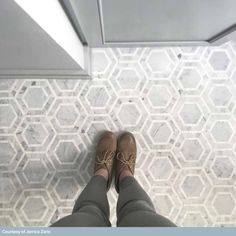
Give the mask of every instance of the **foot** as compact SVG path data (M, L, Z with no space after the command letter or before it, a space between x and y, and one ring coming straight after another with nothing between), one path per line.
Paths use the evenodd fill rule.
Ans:
M119 137L117 146L116 163L116 167L115 186L118 193L119 191L119 182L124 178L128 176L133 176L134 174L135 164L137 152L136 143L134 136L130 133L129 132L125 132Z
M110 132L111 131L106 131L102 136L99 141L96 148L96 156L94 170L94 175L98 175L103 176L106 180L107 178L107 192L109 189L111 184L112 176L112 171L117 145L117 139L114 133Z

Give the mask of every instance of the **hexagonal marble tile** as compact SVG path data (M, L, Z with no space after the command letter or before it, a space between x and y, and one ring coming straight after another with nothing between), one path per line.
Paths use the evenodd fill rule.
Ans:
M168 179L170 178L172 171L172 165L168 159L166 158L158 158L158 159L151 162L149 168L150 174L152 175L154 179L160 179L158 180L164 179L162 180Z
M55 152L57 157L61 163L70 163L74 164L76 161L77 160L79 151L73 142L69 141L61 141L56 148Z
M161 186L172 185L176 178L179 172L180 168L178 163L175 159L175 158L171 152L167 152L163 151L164 152L150 152L145 159L144 163L142 167L143 168L145 168L144 174L146 177L148 181L152 182L152 185L157 186Z
M12 143L6 142L0 142L1 157L0 161L0 165L9 165L12 161L14 158L16 154L16 152L11 144Z
M53 127L56 131L58 133L76 133L81 129L82 125L83 122L87 115L84 108L81 103L76 97L61 98L61 97L57 99L56 100L51 107L50 111L48 116Z
M22 113L21 109L18 105L14 98L10 97L2 97L4 98L0 98L0 134L4 133L7 134L13 134L16 130L22 119Z
M230 102L232 98L232 95L227 86L222 85L218 85L214 87L213 86L212 90L209 95L214 105L219 107L223 107L227 106Z
M154 121L150 127L149 132L149 134L150 136L153 141L153 143L158 144L164 144L168 143L171 137L172 133L172 132L171 128L167 122L159 122L155 121L155 123Z
M235 68L234 62L235 58L235 54L234 49L230 44L231 43L227 43L225 44L224 44L219 47L213 47L207 48L201 61L206 70L208 75L215 78L222 78L227 79L227 77L231 76L232 73Z
M0 199L0 203L4 204L5 203L9 203L12 199L13 196L16 192L16 190L10 178L4 177L2 178L1 176L1 184Z
M208 120L209 114L208 108L206 106L202 98L200 97L192 96L181 96L173 110L173 115L175 118L176 123L181 130L190 131L201 131L205 125L207 120Z
M172 117L166 116L151 116L149 120L148 118L147 120L143 127L143 132L142 134L144 138L148 143L149 147L152 149L171 149L173 146L178 135L179 135L179 131L175 124L174 120L172 120Z
M206 172L210 178L210 181L216 186L223 185L227 186L234 185L236 181L236 177L235 168L236 164L235 159L235 155L232 150L226 150L228 149L224 150L216 150L212 152L209 158L206 163L205 168Z
M212 204L217 213L222 216L223 215L231 215L235 208L235 201L232 195L228 193L218 193L220 194L216 195L214 200ZM228 203L224 205L223 205L224 203Z
M143 70L140 64L136 63L130 64L129 64L128 68L125 62L124 64L120 62L120 66L114 69L114 70L109 80L114 90L117 92L118 96L129 96L133 95L134 96L138 96L142 91L143 87L147 81L146 75Z
M64 177L59 179L55 187L55 191L58 197L61 201L71 200L75 200L75 198L79 190L78 187L78 185L75 179L71 177Z
M23 81L21 85L20 85L16 94L16 99L17 101L20 105L24 113L28 115L40 115L43 113L47 112L47 111L51 105L54 99L51 88L50 89L49 82L46 80L39 79L37 80L27 80Z
M149 112L154 114L163 113L170 113L175 105L179 97L179 94L176 89L169 80L149 80L145 85L145 87L143 88L141 96L142 96L142 101L144 105Z
M132 97L128 98L124 97L117 101L115 105L117 105L117 106L111 113L111 117L115 125L121 130L125 128L131 131L135 131L140 129L147 118L147 114L145 112L145 108L138 97Z
M199 204L204 203L209 193L210 183L208 177L205 173L204 170L202 170L198 168L190 169L182 169L176 180L174 185L173 185L184 205L185 204Z
M54 136L54 131L51 126L51 125L48 120L47 117L38 116L34 116L30 117L27 116L22 122L21 124L18 128L16 134L19 141L22 145L25 150L32 151L45 151L49 145L50 142Z
M213 51L213 52L210 57L209 60L209 62L213 69L217 71L223 71L227 70L228 66L229 68L230 60L228 56L225 51L217 50L218 51Z
M38 123L30 123L26 128L23 133L23 135L26 141L29 146L39 145L43 145L44 141L45 143L45 138L49 137L48 136L48 133L46 129L42 124Z
M173 206L172 200L170 199L169 195L165 194L167 195L158 195L154 198L154 202L156 201L158 203L157 208L158 209L156 209L158 213L165 216L169 216L172 210Z
M181 166L189 168L194 167L202 167L209 158L209 154L211 153L211 148L206 139L201 133L182 133L179 137L174 146L173 151Z
M200 159L203 152L203 149L201 143L197 140L199 139L188 139L184 141L181 148L181 151L183 155L185 160L190 161L198 161Z
M99 80L94 82L88 81L88 82L80 93L79 100L81 103L85 108L89 114L93 113L94 114L107 114L111 109L116 99L116 95L109 81L105 80Z
M150 76L160 76L167 77L170 75L171 71L175 66L176 58L171 49L166 49L155 48L151 49L147 49L145 53L143 55L144 59L141 59L142 65L144 69L148 74Z
M95 107L103 107L108 103L109 97L107 90L103 87L92 87L89 91L87 95L87 99L90 105L90 106Z
M181 188L187 199L188 198L193 198L200 197L204 189L204 184L202 180L201 180L199 176L193 176L189 175L191 176L186 176L181 186Z
M177 224L184 227L200 227L213 226L213 223L211 217L209 216L207 211L205 207L200 205L193 205L189 206L184 206L181 210L180 214L178 216L178 222Z
M68 126L72 126L74 125L76 120L79 115L75 107L71 104L63 104L59 106L59 108L56 113L56 118L58 121L61 127L65 126L64 127Z
M15 120L16 118L16 114L13 108L11 107L13 106L1 105L0 108L0 127L3 128L10 128ZM7 117L8 117L8 119L4 119Z
M163 50L153 50L149 55L147 61L152 71L163 71L167 70L170 64L170 59L167 53Z
M33 189L35 190L25 190L19 197L19 199L16 205L16 211L19 216L23 222L24 225L31 226L38 226L49 225L52 215L55 210L55 206L51 199L49 193L48 195L47 191L38 189Z
M181 72L178 78L179 81L183 89L191 89L189 90L197 89L202 79L202 78L197 69L195 68L184 68Z
M23 97L23 98L25 102L28 107L29 108L42 109L46 103L48 99L48 97L46 93L42 87L30 87L27 91ZM37 96L37 99L33 99L36 98Z
M35 183L39 183L43 181L47 174L47 168L44 163L40 160L29 160L26 164L24 168L23 173L28 182Z
M226 121L217 121L212 127L211 132L212 136L216 143L217 142L229 142L231 137L232 137L233 133L233 129L231 125Z
M116 79L118 83L122 89L135 89L140 81L140 80L139 76L135 70L129 69L125 69L127 70L122 70L118 77Z
M168 89L165 87L158 85L153 85L149 91L148 95L148 99L149 99L153 107L165 107L169 104L171 97L171 95Z
M197 104L185 103L181 110L179 115L183 121L186 125L196 125L198 124L200 120L202 115L201 111L198 106Z
M84 158L84 157L87 153L87 151L84 143L80 137L74 134L69 135L71 136L65 135L57 135L56 137L51 144L51 148L48 151L48 155L54 166L57 170L66 170L77 169L79 165L83 162Z
M208 197L206 202L206 206L212 218L214 223L217 224L227 221L227 223L233 222L234 218L235 220L236 210L235 191L236 190L232 188L227 186L223 186L221 187L216 187L212 189Z
M63 216L70 214L76 199L91 177L93 170L96 143L103 131L110 130L118 134L125 130L133 132L136 138L138 151L135 175L137 179L152 199L157 212L169 218L179 226L236 226L236 191L235 187L236 181L236 95L236 43L230 42L218 47L132 48L92 48L92 80L87 80L68 75L58 78L44 77L11 80L5 79L0 81L0 226L48 226ZM115 226L117 194L112 186L108 194L111 210L111 221Z
M38 197L29 197L31 198L27 198L27 199L22 207L22 210L24 214L27 219L27 220L32 221L38 221L42 220L42 219L45 214L47 210L48 212L47 204L42 198Z
M221 179L229 178L231 177L234 171L234 166L231 160L227 157L216 157L216 158L212 166L212 170L217 178L223 178Z

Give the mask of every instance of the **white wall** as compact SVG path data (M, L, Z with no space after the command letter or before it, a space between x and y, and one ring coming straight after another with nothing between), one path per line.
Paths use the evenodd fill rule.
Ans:
M15 0L0 0L0 75L5 74L42 74L47 73L58 74L62 73L71 74L76 74L81 72L84 67L84 54L83 47L65 15L57 0ZM29 2L33 2L34 6Z

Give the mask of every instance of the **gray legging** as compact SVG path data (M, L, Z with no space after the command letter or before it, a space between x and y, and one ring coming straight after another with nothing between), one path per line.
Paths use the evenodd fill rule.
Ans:
M120 188L119 196L117 206L117 227L143 227L145 226L150 227L172 227L176 225L166 218L156 213L152 201L136 180L134 177L125 177L121 182L119 186ZM92 226L99 227L99 226L104 227L111 226L109 219L110 214L109 205L106 192L106 179L101 176L94 176L87 185L80 195L75 204L72 214L61 219L52 225L52 227L88 227Z

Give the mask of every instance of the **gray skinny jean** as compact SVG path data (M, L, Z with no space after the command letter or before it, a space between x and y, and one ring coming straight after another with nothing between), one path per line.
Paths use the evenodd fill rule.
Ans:
M135 179L134 177L125 177L119 184L120 189L117 206L117 227L174 227L176 225L166 218L156 213L155 209L151 200L147 194ZM52 227L110 227L111 225L109 220L110 214L109 205L106 192L106 179L101 176L93 176L76 201L72 214L61 219L52 225Z

